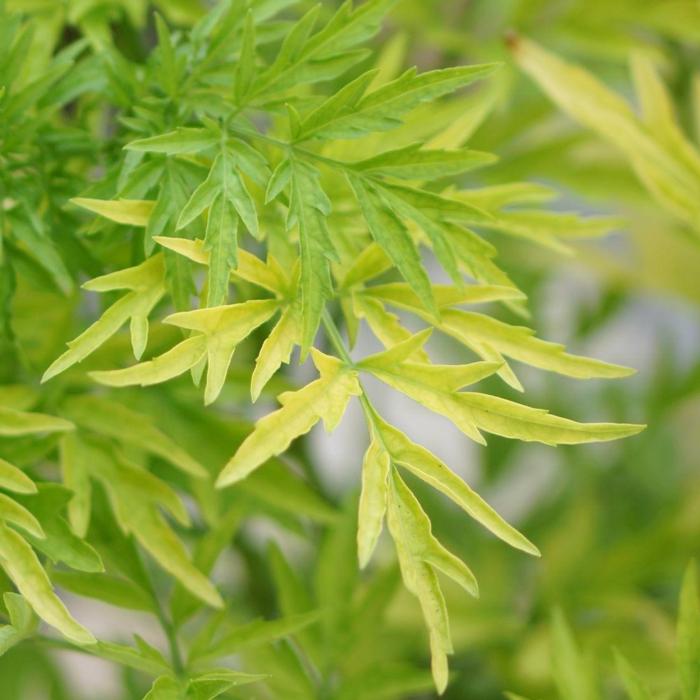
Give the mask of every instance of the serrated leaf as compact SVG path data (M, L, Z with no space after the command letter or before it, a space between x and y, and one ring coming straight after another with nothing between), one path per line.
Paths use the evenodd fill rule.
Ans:
M217 487L228 486L242 479L270 458L283 452L295 438L308 432L322 418L327 431L333 430L342 416L350 397L360 393L356 372L348 369L338 360L313 349L312 356L321 377L298 391L281 394L278 398L282 407L257 422L254 430L244 441L236 453L224 467L217 481Z
M127 445L131 445L162 458L180 469L184 473L197 477L206 477L208 473L204 467L167 435L153 425L151 417L137 412L117 402L90 395L69 398L64 404L65 413L78 425L99 434L113 438Z
M179 127L173 131L163 134L130 142L125 148L129 150L174 155L199 152L215 145L220 141L220 135L211 129L203 128Z
M148 333L147 317L165 293L163 258L159 254L148 259L142 264L90 280L83 286L90 291L105 292L121 289L130 290L111 306L90 326L73 340L67 343L69 349L56 359L47 369L42 378L43 383L77 363L81 362L113 336L127 321L131 321L132 346L137 360L144 349Z
M251 397L254 402L258 399L262 390L283 363L289 363L294 346L301 343L302 331L301 315L296 305L289 305L282 313L278 321L261 346L255 362L255 366L251 379Z
M255 329L270 318L277 310L279 305L276 300L252 300L240 304L176 313L166 318L164 322L203 334L207 360L207 381L205 389L205 404L209 404L216 400L223 387L230 362L237 345Z
M356 161L351 164L353 169L374 175L387 176L402 179L423 181L455 176L469 170L493 163L496 159L492 154L466 149L444 150L423 150L420 142L388 151L361 161Z
M318 172L294 160L292 167L291 182L291 198L289 212L292 220L298 225L301 267L302 344L302 358L305 358L312 343L319 325L325 302L331 295L331 280L329 266L329 260L336 256L330 240L325 220L330 211L330 206L326 196L318 182Z
M411 518L411 511L407 505L407 489L395 472L392 476L388 512L388 525L397 550L403 580L407 589L418 598L426 625L429 631L432 662L431 666L434 682L439 694L445 691L448 680L447 654L453 652L445 601L435 571L431 565L415 555L410 533L405 530L405 519Z
M375 415L375 422L380 434L382 443L389 452L393 462L409 470L416 476L443 493L479 523L505 542L518 549L539 557L539 550L523 535L510 525L487 503L461 479L436 457L426 449L414 443L398 429L390 425Z
M479 362L466 365L436 366L407 361L399 365L381 364L381 355L376 359L363 360L362 365L383 381L435 412L446 416L463 432L478 443L485 444L481 431L525 441L536 441L551 445L581 443L612 440L636 434L645 427L640 425L604 423L580 423L553 415L544 410L522 405L499 397L473 392L459 392L458 388L485 378L500 368L495 362Z
M145 470L119 456L111 454L101 449L93 449L93 459L91 463L91 475L99 480L108 495L120 527L125 534L131 534L158 563L162 568L173 576L196 597L213 607L218 608L224 606L220 595L209 579L194 566L185 547L166 521L159 509L165 508L184 525L189 524L189 516L183 503L167 484Z
M212 204L209 213L204 243L205 249L210 252L210 260L207 299L207 306L216 306L225 302L227 298L230 273L237 265L237 249L238 243L237 232L239 218L230 202L219 194Z
M419 253L404 224L379 196L372 190L367 188L362 181L354 177L349 177L349 181L357 198L370 232L375 240L393 262L429 312L436 313L430 282L421 261Z
M304 137L349 138L373 131L386 131L401 124L401 117L421 103L434 100L468 85L492 72L495 65L476 65L441 69L418 74L413 67L395 80L382 86L366 95L358 101L343 105L337 110L328 109L322 120L317 116L309 127L304 130Z

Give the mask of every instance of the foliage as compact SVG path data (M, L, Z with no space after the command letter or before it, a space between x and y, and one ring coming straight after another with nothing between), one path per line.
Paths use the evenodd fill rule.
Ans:
M502 438L553 445L607 441L639 433L639 424L575 421L530 405L536 402L584 419L594 413L560 398L561 379L612 379L631 374L625 367L575 355L535 334L528 319L528 295L535 284L511 258L549 261L544 251L570 252L579 239L601 237L618 226L619 218L564 213L553 188L529 181L541 174L471 147L474 140L501 152L494 96L513 90L490 55L468 65L406 71L398 42L373 51L387 12L394 23L422 16L386 0L313 7L288 0L220 2L208 13L198 2L156 3L162 17L138 2L6 4L2 17L0 122L2 227L0 547L7 626L0 628L0 649L21 660L24 647L51 669L51 647L71 648L121 667L125 698L187 698L244 697L400 698L431 691L422 658L430 647L433 685L441 694L448 685L447 657L455 646L447 612L457 610L457 630L500 624L493 616L494 595L506 619L516 619L513 587L493 572L526 565L476 534L464 545L462 511L515 549L532 554L557 552L556 536L535 518L516 529L438 457L381 414L377 381L449 421L478 446L496 471L513 449ZM615 95L523 38L516 41L516 58L577 119L615 141L663 210L692 230L696 221L697 152L676 125L668 97L647 56L635 55L634 73L645 114L640 118ZM357 403L367 428L358 497L337 502L324 491L308 435L319 422L331 432ZM87 631L76 597L57 596L53 587L155 619L169 648L136 637L133 645ZM580 662L561 617L554 630L569 658L554 664L562 697L586 697L583 684L566 675ZM645 413L610 399L594 407L607 418L642 419L679 399L681 387ZM551 516L575 522L584 498L609 484L573 488ZM666 550L680 535L671 526L662 533L620 528L620 535ZM260 547L253 528L261 518L275 526L285 547ZM621 463L654 442L644 435L618 448ZM466 603L480 588L465 559L487 578L483 603ZM693 661L684 661L683 698L693 698ZM584 472L595 458L573 449L564 456ZM553 603L546 591L533 594L534 619ZM610 555L606 544L589 543L591 563ZM520 364L561 376L541 382ZM293 554L295 537L307 548L302 566ZM448 341L458 364L438 362ZM691 573L683 604L692 611ZM37 627L38 617L62 635ZM634 677L620 660L629 689ZM669 19L665 32L684 30Z

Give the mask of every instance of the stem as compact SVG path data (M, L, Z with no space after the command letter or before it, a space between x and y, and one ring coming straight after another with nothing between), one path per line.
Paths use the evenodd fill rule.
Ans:
M185 666L179 647L177 639L177 633L174 624L167 616L156 591L150 574L144 563L140 553L137 548L137 555L141 561L141 565L148 585L150 595L154 604L154 612L159 622L168 642L173 670L175 671L176 675L181 676L185 670Z
M355 364L350 355L347 349L340 333L328 310L324 309L322 317L323 324L329 339L333 347L338 353L343 361L351 367L355 367ZM376 427L376 412L371 403L362 384L358 378L358 383L361 389L361 393L359 399L367 420L372 426Z

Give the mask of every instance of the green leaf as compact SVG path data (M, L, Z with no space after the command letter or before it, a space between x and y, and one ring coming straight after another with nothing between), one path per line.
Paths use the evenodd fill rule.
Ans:
M131 534L158 563L162 568L173 576L196 597L213 607L218 608L224 605L214 585L192 563L185 547L172 530L159 510L164 507L183 525L189 524L189 516L183 503L167 484L147 471L118 455L92 447L91 476L99 480L106 491L120 527L125 534Z
M22 596L9 592L4 594L3 601L8 612L10 620L10 624L0 626L0 657L12 647L31 635L36 627L36 620L31 609Z
M280 639L291 636L317 622L319 618L319 612L313 612L296 614L271 620L255 620L246 624L238 625L214 639L208 647L192 657L198 661L210 661L220 658L226 657L257 646L271 643Z
M230 201L219 195L214 201L210 208L204 243L205 249L210 251L210 268L208 280L207 306L216 306L225 302L227 298L230 274L237 264L237 241L238 216Z
M20 527L27 533L41 539L46 536L39 521L25 508L14 500L7 496L0 493L0 520Z
M252 11L249 10L246 17L241 50L236 66L234 76L234 93L236 102L240 104L248 94L251 88L256 73L255 56L255 25Z
M72 568L88 572L100 572L105 569L99 555L87 542L75 535L62 514L71 496L70 492L60 484L40 483L38 487L38 493L33 495L18 495L16 499L42 523L38 533L30 532L27 538L35 548L43 553L55 563L63 562Z
M130 142L125 148L129 150L174 155L199 152L207 149L217 144L221 136L214 130L207 128L199 128L179 127L173 131L163 134Z
M337 426L351 396L361 394L356 372L348 369L338 360L313 349L312 357L321 377L298 391L282 393L278 398L282 407L257 422L254 430L244 441L236 453L224 467L217 481L217 487L228 486L244 478L270 458L283 453L294 439L308 432L319 420L323 419L326 430L330 432Z
M158 456L174 465L183 472L195 477L206 477L208 473L205 468L168 436L152 424L152 417L134 411L117 402L90 395L69 398L64 404L65 413L79 426Z
M146 592L129 580L104 573L92 573L69 571L56 571L52 574L55 584L77 595L98 600L120 608L140 611L153 612L153 602Z
M592 670L589 661L579 651L570 628L562 612L558 609L552 614L550 650L552 661L552 671L557 689L561 697L570 700L596 700L599 696L593 680Z
M419 142L404 147L384 152L365 160L352 162L352 168L367 174L419 181L438 179L455 176L467 171L493 163L497 159L491 154L467 149L445 150L424 150Z
M432 293L430 281L420 258L417 248L404 224L374 190L367 188L361 180L349 175L349 180L360 206L370 232L373 237L396 266L428 311L437 313Z
M330 240L326 224L326 218L330 212L330 204L318 181L318 171L296 160L292 162L291 185L291 195L289 208L288 227L294 224L298 225L301 266L302 336L302 358L305 358L312 343L319 325L325 302L332 295L329 260L335 258L335 251Z
M434 100L462 88L491 73L495 66L488 64L440 69L420 74L412 67L395 80L371 92L358 101L350 102L337 109L327 108L323 120L317 115L303 133L305 139L313 136L319 138L349 138L373 131L386 131L401 124L401 117L421 103Z

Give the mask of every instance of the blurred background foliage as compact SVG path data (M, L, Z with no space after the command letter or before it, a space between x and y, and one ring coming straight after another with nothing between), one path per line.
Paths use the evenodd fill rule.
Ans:
M624 697L612 648L618 649L644 676L655 697L674 697L675 679L675 620L682 572L700 544L700 249L697 235L658 205L636 178L624 154L562 113L514 63L504 37L514 31L583 66L621 95L634 100L628 60L638 50L651 58L662 74L684 132L697 144L700 133L700 3L688 0L400 0L379 40L384 71L415 63L424 69L470 62L502 61L498 75L441 109L418 110L405 129L409 139L450 129L474 148L498 153L499 163L478 176L487 184L518 180L546 183L564 195L560 206L620 217L619 231L612 237L558 251L537 221L507 237L494 233L505 269L530 298L529 311L538 334L568 344L573 350L638 367L636 378L615 384L594 381L581 386L563 378L524 374L532 403L563 413L573 404L578 415L644 421L650 426L640 437L611 445L544 449L492 437L488 448L462 448L463 467L484 494L542 549L542 559L532 561L494 542L419 484L412 484L429 510L438 536L454 553L468 558L481 582L481 599L474 602L450 584L445 587L455 640L452 681L445 696L450 700L492 700L509 690L529 698L577 700ZM330 680L323 699L433 698L425 657L426 645L418 608L400 586L391 558L361 577L355 567L352 484L356 484L357 459L351 478L339 476L313 436L295 446L295 456L316 489L297 493L284 484L231 497L230 596L239 601L242 623L257 617L302 616L320 606L335 611L323 624L302 629L296 640ZM116 56L138 66L154 42L153 8L177 25L190 25L205 9L204 0L5 0L8 9L33 14L40 20L26 55L28 63L44 61L70 38L83 35L93 51L81 64L79 79L92 81L96 90L108 89ZM20 646L0 658L0 698L127 700L144 695L143 679L129 669L114 679L103 665L89 665L40 644ZM154 410L187 446L220 464L243 435L239 426L217 416L189 415L177 395L187 387L152 394ZM73 297L16 295L26 320L41 308L43 324L15 328L33 366L45 367L68 332ZM234 648L249 664L277 668L278 698L311 698L294 644L266 644L270 632L244 628ZM597 679L598 690L557 690L555 652L562 642L564 616ZM83 116L86 127L105 128L87 104ZM83 681L75 691L75 674L94 674L94 691ZM54 215L70 226L72 213L57 206ZM518 236L542 242L542 248L520 247ZM127 619L115 634L129 633L140 624ZM30 287L34 266L16 284ZM77 148L76 157L100 157ZM201 445L202 430L212 438ZM311 515L313 526L297 515ZM244 355L236 360L245 373Z

